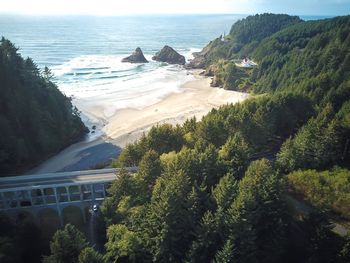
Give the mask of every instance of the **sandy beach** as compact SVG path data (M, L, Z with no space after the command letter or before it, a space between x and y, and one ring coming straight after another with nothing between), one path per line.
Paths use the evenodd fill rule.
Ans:
M210 87L211 78L199 75L200 70L194 70L189 74L193 74L194 79L182 85L179 93L172 93L153 105L147 106L141 109L136 109L130 108L118 110L113 114L106 116L106 110L103 106L103 102L85 103L82 101L77 101L77 106L91 121L89 125L96 124L97 128L96 135L101 134L100 136L95 136L94 140L89 140L80 142L69 147L57 155L51 158L32 171L34 173L43 173L83 169L91 169L99 163L109 160L117 155L121 148L139 138L143 133L148 131L154 125L163 123L178 124L182 124L186 119L194 116L199 120L212 109L228 103L236 103L245 100L249 95L245 93L230 91L219 88Z
M120 147L122 147L138 138L145 132L155 125L163 123L177 124L181 124L187 119L194 116L199 120L213 108L217 108L221 105L229 103L236 103L242 101L248 97L248 94L233 91L229 91L219 88L210 87L211 79L200 75L198 70L193 72L195 79L186 83L181 87L182 91L178 93L171 94L163 100L157 103L142 109L126 109L117 111L108 121L108 123L103 129L106 137L112 140ZM98 116L98 112L93 113Z

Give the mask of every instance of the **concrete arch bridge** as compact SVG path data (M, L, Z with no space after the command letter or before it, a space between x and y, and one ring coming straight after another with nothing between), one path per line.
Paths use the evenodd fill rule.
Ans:
M111 182L117 179L120 169L112 169L107 169L67 172L46 174L5 177L0 178L0 211L8 216L13 220L17 220L20 216L24 216L32 218L34 222L41 224L61 226L68 222L79 220L86 222L86 216L88 209L104 200L107 194L106 189ZM132 173L137 171L137 167L128 167L127 170Z

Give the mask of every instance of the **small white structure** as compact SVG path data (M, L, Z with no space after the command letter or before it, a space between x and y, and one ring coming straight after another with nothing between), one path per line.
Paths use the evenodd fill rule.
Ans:
M224 31L223 35L220 36L220 40L223 42L225 42L225 39L226 35Z
M258 63L256 63L248 58L246 56L240 63L236 63L234 64L238 67L249 68L251 68L258 65L256 64Z

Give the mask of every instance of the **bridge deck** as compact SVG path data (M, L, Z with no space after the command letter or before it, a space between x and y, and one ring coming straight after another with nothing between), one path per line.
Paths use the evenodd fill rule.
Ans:
M98 182L105 182L112 181L117 178L116 174L120 169L111 168L111 169L90 170L84 171L53 173L34 175L26 175L20 176L4 177L0 178L0 192L6 191L10 191L21 188L38 187L42 187L55 185L68 184L80 184ZM135 172L136 168L131 167L126 169L130 172Z

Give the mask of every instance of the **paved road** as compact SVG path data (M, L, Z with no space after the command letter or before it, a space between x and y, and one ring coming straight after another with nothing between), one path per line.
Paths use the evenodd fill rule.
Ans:
M0 178L0 191L9 190L15 188L29 187L53 185L57 185L71 183L100 182L112 181L117 178L117 173L119 169L114 169L112 168L110 169L91 170L85 171L65 172L59 173L52 173L36 175L14 176L8 177L4 177ZM126 168L129 172L133 172L137 171L135 167Z
M316 211L315 209L304 201L300 200L296 198L291 195L287 195L287 199L294 207L297 211L302 213L306 215L310 214L311 212ZM330 223L333 224L332 231L337 234L344 237L345 236L349 233L350 233L350 230L345 226L341 223L336 221L336 220L330 218Z

